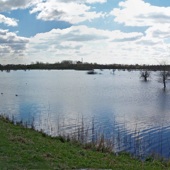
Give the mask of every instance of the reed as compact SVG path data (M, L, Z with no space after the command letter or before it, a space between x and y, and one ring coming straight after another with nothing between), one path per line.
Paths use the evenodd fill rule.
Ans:
M147 139L142 138L142 132L138 128L137 123L132 134L127 134L125 124L124 122L123 132L117 127L113 126L112 133L108 134L107 133L104 128L96 126L95 118L93 117L90 123L85 121L85 118L82 116L81 118L74 121L70 120L69 124L65 119L58 118L55 127L51 121L51 118L49 114L47 114L46 122L42 125L37 123L33 117L31 124L29 122L21 120L19 121L13 116L8 116L4 114L1 114L0 117L2 119L13 124L20 125L26 128L30 128L37 131L41 132L44 137L47 136L55 137L59 138L62 142L69 141L73 143L76 143L85 147L83 148L96 150L102 152L111 152L115 154L119 154L119 152L129 152L133 156L137 157L141 159L148 159L149 154L148 150L149 146L151 146L155 144L150 133L148 133ZM163 124L159 131L159 141L160 153L163 154L163 140L170 141L169 137L164 140L163 131ZM169 148L169 154L170 152L170 145L166 148ZM39 123L43 123L41 120ZM155 154L152 154L152 158ZM157 157L159 156L154 156Z

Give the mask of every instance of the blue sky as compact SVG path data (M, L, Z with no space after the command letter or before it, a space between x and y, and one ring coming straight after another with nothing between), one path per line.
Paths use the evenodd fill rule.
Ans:
M18 64L22 63L27 64L38 61L52 63L64 60L70 60L77 61L83 59L84 62L93 62L105 64L115 63L122 64L157 64L165 62L170 65L170 0L82 0L0 0L0 64Z

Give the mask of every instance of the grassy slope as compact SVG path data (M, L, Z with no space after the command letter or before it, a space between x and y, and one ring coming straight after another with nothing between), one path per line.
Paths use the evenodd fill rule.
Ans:
M119 169L128 170L151 169L169 169L166 165L158 161L148 162L143 163L137 160L130 158L128 155L124 154L117 156L107 153L101 153L96 151L88 150L83 149L82 147L72 143L68 142L63 142L58 139L53 139L49 137L44 137L42 134L30 129L26 129L20 126L16 126L11 123L0 118L0 169L62 169L70 169L91 168L98 169L96 168L105 169Z

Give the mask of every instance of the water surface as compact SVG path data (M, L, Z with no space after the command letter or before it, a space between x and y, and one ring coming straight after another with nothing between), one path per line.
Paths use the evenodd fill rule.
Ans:
M13 117L17 120L23 120L31 123L33 121L37 129L42 129L54 136L58 134L58 123L66 131L74 130L75 126L83 119L90 127L93 119L95 123L95 129L99 129L105 133L108 136L114 135L115 139L115 151L126 150L138 155L159 154L165 157L170 157L170 85L167 84L167 90L163 91L163 85L159 81L159 72L152 72L151 77L147 83L141 80L139 71L115 71L113 74L112 70L97 70L98 74L92 75L86 74L86 71L62 70L45 71L41 70L33 70L31 71L22 71L0 72L0 87L1 91L0 100L0 113Z

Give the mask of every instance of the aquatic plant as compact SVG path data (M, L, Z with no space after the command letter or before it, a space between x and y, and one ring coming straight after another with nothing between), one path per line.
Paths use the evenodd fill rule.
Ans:
M111 152L115 154L118 154L122 152L129 152L130 154L143 160L147 159L149 155L154 155L157 159L160 152L161 155L164 147L163 141L170 141L169 137L165 138L163 135L163 125L159 128L158 133L158 137L159 141L157 141L160 149L159 153L149 151L149 148L157 143L152 137L149 132L147 138L143 138L142 133L138 127L137 122L133 132L132 131L129 135L126 131L125 123L123 124L124 128L121 129L118 127L113 126L112 130L113 131L109 133L102 127L97 126L96 121L95 123L95 118L92 118L91 122L86 123L85 118L78 119L73 122L69 124L65 120L60 118L57 122L57 126L51 123L50 115L48 113L47 116L46 123L44 127L39 124L33 119L31 123L23 120L16 121L18 120L13 116L7 116L1 113L0 118L7 122L11 122L13 124L20 125L26 128L29 128L39 132L45 137L47 136L60 138L62 142L69 141L78 144L82 146L87 149L91 149L96 150L102 152ZM165 147L170 150L170 145Z

